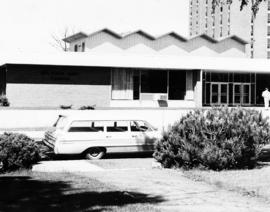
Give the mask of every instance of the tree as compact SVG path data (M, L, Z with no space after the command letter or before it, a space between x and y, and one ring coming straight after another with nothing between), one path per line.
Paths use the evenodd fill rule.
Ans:
M54 34L50 35L52 36L52 42L50 44L57 49L63 50L64 51L68 51L68 46L67 42L63 41L63 39L67 38L69 35L73 33L68 27L65 27L63 32L58 34Z
M241 2L240 9L241 10L246 6L249 4L251 4L251 9L254 16L256 16L257 12L258 12L259 6L261 2L265 1L267 0L233 0L235 1L239 1ZM229 4L230 4L234 1L232 0L212 0L212 2L213 10L214 10L216 6L223 2L225 2Z

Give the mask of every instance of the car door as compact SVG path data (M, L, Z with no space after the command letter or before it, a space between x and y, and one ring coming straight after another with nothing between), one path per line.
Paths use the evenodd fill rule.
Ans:
M155 139L153 137L154 134L152 133L153 131L150 126L148 126L146 122L142 121L130 121L131 137L132 135L133 142L137 144L137 150L140 151L152 151L154 148Z
M135 144L132 139L130 131L129 122L130 121L123 121L119 120L121 121L107 121L106 126L106 133L107 147L107 151L110 152L130 152L134 151L134 146Z

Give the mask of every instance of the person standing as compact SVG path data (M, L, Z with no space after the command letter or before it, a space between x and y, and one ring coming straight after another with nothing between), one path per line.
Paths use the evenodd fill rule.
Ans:
M268 110L269 107L270 93L268 89L269 88L264 88L266 89L262 92L262 96L264 99L264 105L266 110Z

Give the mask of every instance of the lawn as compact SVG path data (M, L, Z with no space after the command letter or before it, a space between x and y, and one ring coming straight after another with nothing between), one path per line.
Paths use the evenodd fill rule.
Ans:
M159 211L153 205L164 200L158 196L148 196L147 194L124 191L114 187L89 178L67 173L34 173L30 171L19 171L0 175L0 211L59 211L130 211Z
M242 170L214 171L208 171L196 170L184 171L184 175L189 178L198 181L203 181L209 184L214 185L220 188L240 193L243 195L246 195L259 198L269 203L270 203L270 165L266 163L260 167L252 170Z

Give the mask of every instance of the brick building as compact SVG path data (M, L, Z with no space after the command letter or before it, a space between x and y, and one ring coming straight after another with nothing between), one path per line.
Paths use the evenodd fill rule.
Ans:
M238 63L230 57L242 58L248 61L246 51L246 41L236 36L231 36L218 40L206 35L200 35L189 39L173 32L155 37L143 31L138 31L126 34L118 34L108 29L104 29L94 33L88 34L80 32L66 38L72 52L64 52L50 55L40 54L32 55L16 54L0 56L1 90L2 94L6 94L13 107L59 107L59 105L72 105L76 107L87 105L94 105L100 107L195 107L208 106L214 104L243 105L254 105L258 103L255 99L256 93L255 87L256 83L255 74L256 70L255 66L246 66L251 62L245 62L243 67L239 66L233 67L231 63Z

